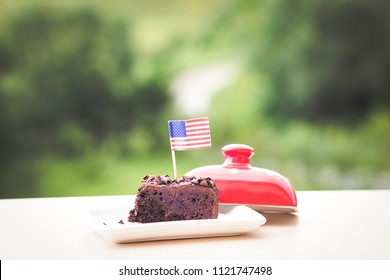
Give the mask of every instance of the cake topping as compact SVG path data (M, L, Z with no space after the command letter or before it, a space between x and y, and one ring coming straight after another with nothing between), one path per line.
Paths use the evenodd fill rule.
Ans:
M214 188L215 184L213 180L209 177L200 177L198 178L194 176L183 176L179 178L174 178L176 179L171 178L167 175L161 176L147 175L143 178L142 183L147 186L171 186L175 185L179 186L190 185L198 185L203 187Z

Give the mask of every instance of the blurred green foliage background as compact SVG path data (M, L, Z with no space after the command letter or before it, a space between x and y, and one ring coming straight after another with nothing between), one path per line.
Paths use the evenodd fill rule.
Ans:
M223 163L220 150L225 144L244 143L256 149L251 165L275 170L289 178L297 190L390 188L390 20L387 14L390 2L383 0L296 0L292 1L272 0L245 1L233 0L156 1L151 0L75 1L33 0L21 1L1 0L0 5L0 198L124 194L135 193L141 179L146 174L173 174L167 127L167 120L209 116L213 145L211 149L176 153L179 175L199 166Z

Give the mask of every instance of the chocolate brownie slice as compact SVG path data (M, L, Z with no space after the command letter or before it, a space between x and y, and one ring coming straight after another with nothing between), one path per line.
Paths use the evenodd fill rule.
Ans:
M128 219L129 222L147 223L169 221L207 219L215 219L218 215L218 190L213 180L209 178L197 178L193 176L184 176L178 179L172 179L166 175L164 176L145 176L142 181L142 185L139 188L136 197L134 209L130 211Z

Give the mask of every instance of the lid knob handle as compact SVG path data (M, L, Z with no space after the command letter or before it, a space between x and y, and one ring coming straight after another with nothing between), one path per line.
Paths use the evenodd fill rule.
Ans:
M224 156L225 160L223 165L224 167L233 168L250 168L250 158L254 155L255 151L254 148L251 147L247 145L241 144L231 144L223 147L221 150Z

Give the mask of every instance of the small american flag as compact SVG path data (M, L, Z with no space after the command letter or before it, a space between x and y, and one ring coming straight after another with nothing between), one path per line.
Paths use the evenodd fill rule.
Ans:
M206 148L211 148L211 140L209 123L209 119L206 117L201 118L197 118L185 120L178 120L168 121L169 132L171 148L172 151L179 150L190 150Z

